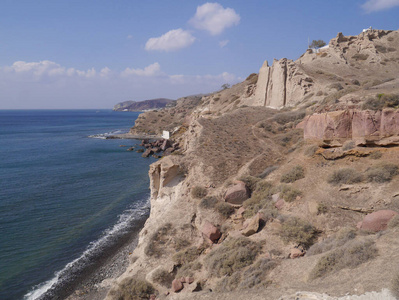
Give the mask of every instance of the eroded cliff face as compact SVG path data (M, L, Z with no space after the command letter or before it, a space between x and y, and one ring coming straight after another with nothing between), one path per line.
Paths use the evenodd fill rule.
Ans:
M304 136L305 140L313 141L330 146L341 146L346 140L353 140L357 146L371 145L386 146L399 145L399 111L392 109L385 109L381 111L362 110L364 111L354 110L336 111L319 114L314 114L305 118L297 127L304 129Z

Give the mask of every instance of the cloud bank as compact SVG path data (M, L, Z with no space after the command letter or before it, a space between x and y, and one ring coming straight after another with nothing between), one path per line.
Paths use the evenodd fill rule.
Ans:
M217 35L221 34L224 30L235 25L238 25L240 21L240 16L236 13L234 9L230 8L223 8L223 6L218 3L206 3L201 6L198 6L196 12L195 16L188 22L197 29L208 31L211 35Z
M399 0L369 0L363 4L362 7L365 11L369 13L377 11L385 10L390 9L394 7L399 6Z
M2 93L0 100L0 109L47 109L66 108L70 109L93 108L112 108L116 103L128 100L138 101L148 99L164 97L174 99L193 94L212 92L217 90L225 83L233 84L243 79L227 72L215 75L197 75L169 74L163 71L160 64L156 62L142 68L127 68L122 71L116 71L106 67L99 70L92 68L85 70L65 67L51 61L45 60L38 62L31 62L17 61L10 66L0 67L0 89Z
M189 32L179 28L180 29L171 30L159 37L150 38L147 42L145 46L146 51L147 50L170 51L175 51L189 46L194 43L195 39Z

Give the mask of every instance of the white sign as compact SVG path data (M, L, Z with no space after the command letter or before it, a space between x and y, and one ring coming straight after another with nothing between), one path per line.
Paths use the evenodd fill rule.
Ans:
M170 134L169 131L163 131L162 138L165 139L169 139L170 138Z

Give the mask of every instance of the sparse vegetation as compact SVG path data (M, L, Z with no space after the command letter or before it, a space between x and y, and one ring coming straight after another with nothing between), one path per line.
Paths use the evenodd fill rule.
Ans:
M286 202L290 202L294 201L297 197L302 195L302 192L296 189L291 186L286 184L281 184L277 189L279 193L280 191L280 195Z
M225 202L220 202L216 204L215 208L218 213L225 218L227 218L235 212L235 211L234 207L229 204Z
M306 115L306 111L304 110L296 110L294 111L282 112L275 115L273 119L279 124L282 125L299 120L302 120Z
M150 240L147 245L144 251L144 252L147 256L154 257L158 257L162 256L165 252L165 246L169 239L169 235L173 234L174 230L171 223L167 223L162 226L158 228L158 229L150 238Z
M264 179L275 170L279 167L274 165L272 166L267 167L264 171L257 176L259 178Z
M258 255L261 251L261 245L246 238L242 237L237 239L231 239L222 243L220 246L208 254L205 260L206 267L211 275L215 276L220 277L224 275L231 275L235 272L253 263Z
M243 204L244 208L246 209L244 213L244 218L248 218L252 216L260 210L266 208L273 211L270 198L273 192L273 187L271 183L267 181L258 182L254 191L252 194L250 199L246 200Z
M152 281L161 285L168 288L170 287L172 282L174 278L174 275L166 271L165 269L159 268L152 274Z
M305 177L305 171L303 167L298 165L294 167L291 170L284 174L282 176L280 180L281 182L286 183L291 183L296 181Z
M202 264L200 262L196 261L183 265L181 268L179 268L177 272L176 277L177 278L183 277L190 276L190 277L194 275L194 272L199 270L202 268Z
M205 209L211 209L215 208L216 204L219 202L216 197L210 196L202 199L199 204L199 207Z
M315 154L319 147L316 145L312 145L308 146L305 150L304 153L306 156L313 156Z
M317 49L322 47L326 45L325 41L321 40L313 40L309 46L309 48L315 48Z
M389 107L394 108L398 108L399 106L399 95L393 94L379 94L375 96L377 97L372 98L368 98L362 105L362 109L377 110L382 110L383 108L387 108Z
M329 177L328 179L328 183L335 185L344 184L353 184L358 183L363 181L363 176L359 172L354 169L350 168L343 168L333 172Z
M368 181L373 181L379 183L387 182L391 181L394 176L398 174L398 166L390 163L381 163L367 169L365 173L365 177L366 177Z
M327 213L328 209L327 205L323 203L318 203L317 209L317 213L318 215Z
M399 216L397 215L396 215L392 218L391 219L388 224L388 227L392 229L393 228L399 228Z
M382 156L382 152L380 151L376 151L372 152L369 156L370 158L376 160L381 158Z
M191 196L194 198L199 198L197 199L204 198L207 194L207 190L203 187L199 186L195 186L191 191Z
M156 291L152 285L145 280L132 277L133 278L127 278L125 279L115 287L110 290L109 294L113 299L134 300L150 299L151 295L156 293Z
M353 240L348 242L341 247L330 252L322 257L318 262L314 268L311 273L311 278L315 279L323 276L334 271L340 270L344 268L353 268L357 266L374 258L377 254L377 249L375 246L373 241L369 240L365 240L361 241L357 240Z
M182 265L190 263L197 259L203 250L203 248L191 247L186 249L185 249L178 252L174 254L172 258L174 262L178 264L178 265Z
M343 90L343 87L340 83L336 82L338 83L333 83L328 86L328 88L332 89L336 89L338 91Z
M361 61L368 60L366 59L370 56L368 54L364 54L358 53L354 55L353 54L352 59L355 59L357 61Z
M284 221L281 228L280 234L282 239L287 242L294 242L307 248L312 244L316 236L317 232L315 228L311 224L306 221L296 217L291 217Z
M342 246L348 242L354 239L357 235L355 229L347 227L343 227L340 231L333 235L327 238L322 241L311 246L307 252L307 255L314 255L324 253L333 249L335 249Z
M253 176L247 175L239 178L239 180L244 182L245 184L249 189L252 193L256 188L257 184L260 180L259 178Z

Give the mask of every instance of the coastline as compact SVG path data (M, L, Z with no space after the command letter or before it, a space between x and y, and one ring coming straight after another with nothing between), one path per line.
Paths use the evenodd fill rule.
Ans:
M139 140L148 139L157 140L162 139L162 137L157 135L147 135L143 134L137 135L129 133L125 133L121 134L115 134L107 136L106 135L106 139L135 139Z

